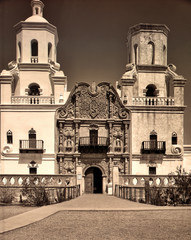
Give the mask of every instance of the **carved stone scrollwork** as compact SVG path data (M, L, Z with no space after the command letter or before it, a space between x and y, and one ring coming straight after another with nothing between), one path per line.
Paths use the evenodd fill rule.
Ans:
M74 129L71 127L64 127L64 131L62 132L64 132L64 136L67 137L73 137L74 135Z
M124 162L120 161L116 163L118 164L117 165L119 169L119 172L122 174L124 174L125 166L124 167Z
M110 118L121 119L125 119L129 118L129 112L123 105L117 94L116 90L109 84L105 83L101 83L96 86L95 87L95 83L90 87L88 84L83 83L76 85L76 88L65 105L57 110L57 114L58 118L68 118L73 119L71 118L94 119L105 119Z
M171 150L172 153L177 155L181 155L182 153L182 147L179 145L172 145Z
M123 119L128 119L129 117L127 109L123 108L120 108L119 111L119 116Z
M75 169L74 162L70 161L64 161L63 166L62 174L63 172L63 174L74 173Z
M74 106L71 102L66 108L62 108L59 112L59 118L74 118L75 116Z
M101 92L99 88L94 88L94 89L90 91L88 87L84 87L81 91L81 93L78 104L79 108L79 113L80 117L85 118L107 118L108 110L108 103L106 100L106 94L103 90L103 88Z

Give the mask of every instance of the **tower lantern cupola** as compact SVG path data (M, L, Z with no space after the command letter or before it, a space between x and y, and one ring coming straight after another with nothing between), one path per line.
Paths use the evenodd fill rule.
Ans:
M31 2L32 12L32 16L29 17L24 21L19 22L15 27L16 31L16 59L17 63L30 63L34 64L41 63L39 64L45 63L56 62L57 58L56 48L58 41L57 31L56 27L49 23L43 16L43 11L44 5L42 1L38 0L32 0Z
M42 2L39 0L32 0L31 3L32 11L32 15L38 15L42 17L43 15L43 10L44 6L43 2Z

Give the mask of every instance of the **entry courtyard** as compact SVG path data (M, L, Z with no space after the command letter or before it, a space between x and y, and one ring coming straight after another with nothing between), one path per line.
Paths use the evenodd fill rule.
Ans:
M191 220L190 215L191 211L183 210L167 210L165 211L113 211L62 211L40 221L32 224L28 226L5 233L1 236L3 240L14 240L18 239L23 240L27 239L30 240L34 239L38 240L51 239L73 240L84 239L90 240L91 239L99 240L103 239L114 240L133 240L146 239L144 240L153 239L174 239L191 240L191 228L190 230Z
M78 198L62 203L34 209L33 211L28 211L26 215L20 215L15 221L25 222L27 218L34 218L34 222L26 226L22 227L0 234L0 239L7 240L26 240L24 239L33 240L33 239L40 240L49 239L76 240L80 239L95 240L99 240L103 239L110 240L119 240L160 239L181 239L186 240L191 239L191 207L162 207L138 203L102 194L85 194ZM38 215L42 215L43 211L50 211L52 215L47 216L39 221L35 221L35 210Z

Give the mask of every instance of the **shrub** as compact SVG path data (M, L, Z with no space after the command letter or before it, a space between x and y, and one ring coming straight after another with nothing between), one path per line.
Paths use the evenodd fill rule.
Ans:
M137 201L140 203L145 203L145 200L141 198Z
M169 205L173 205L175 206L179 204L190 204L191 202L191 175L185 172L181 165L180 167L177 167L176 175L173 176L175 180L175 183L173 187L158 187L154 186L150 188L149 183L145 183L145 191L146 195L147 203L149 202L154 205L162 205L160 206Z
M12 201L13 201L15 197L14 196L14 191L10 189L6 188L1 188L0 191L0 202L5 203L12 203Z
M59 188L58 190L57 188L56 194L57 192L57 197L56 201L58 202L62 202L65 201L65 189L61 188Z
M46 189L44 184L37 184L37 179L33 178L32 180L30 177L30 180L26 179L23 184L22 193L23 196L26 197L26 200L23 201L23 203L31 205L40 206L46 205L50 204L49 192Z
M177 175L175 179L175 183L177 187L177 193L179 196L178 200L180 204L187 204L191 203L191 174L189 174L180 166L181 167L177 167L177 172L176 170Z

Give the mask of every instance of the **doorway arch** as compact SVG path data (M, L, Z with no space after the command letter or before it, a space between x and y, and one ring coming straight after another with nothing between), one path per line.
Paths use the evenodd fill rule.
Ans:
M100 193L104 192L102 190L103 186L102 179L102 170L101 172L100 168L96 167L89 167L85 172L85 193Z

